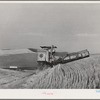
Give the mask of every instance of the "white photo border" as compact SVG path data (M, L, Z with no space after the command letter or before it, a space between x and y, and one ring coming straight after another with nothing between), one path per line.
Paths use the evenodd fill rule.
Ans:
M100 99L100 90L98 89L0 89L0 99ZM100 1L0 1L0 3L81 3L79 4L84 3L100 3Z

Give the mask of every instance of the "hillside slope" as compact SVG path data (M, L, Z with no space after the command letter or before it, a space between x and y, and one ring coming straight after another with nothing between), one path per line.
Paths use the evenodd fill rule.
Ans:
M36 69L38 67L37 60L37 54L35 53L25 53L21 54L17 54L4 56L0 56L0 68L9 68L9 66L17 66L24 69L24 68L27 69Z
M24 84L22 84L21 88L31 88L35 89L33 88L42 89L71 89L69 88L75 89L79 89L83 88L86 89L91 88L89 89L96 88L100 88L100 55L94 55L88 58L83 59L69 63L63 65L59 65L52 67L54 68L49 68L43 71L36 75L31 76Z

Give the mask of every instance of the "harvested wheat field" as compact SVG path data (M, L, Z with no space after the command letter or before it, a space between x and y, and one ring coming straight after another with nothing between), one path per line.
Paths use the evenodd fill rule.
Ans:
M47 68L41 71L32 71L34 70L29 71L21 72L23 71L18 71L6 70L0 69L0 88L15 89L93 89L100 88L100 55L91 55L90 57L83 59L75 61L65 64L61 64L57 65L52 68Z
M39 89L83 89L81 88L87 89L100 88L100 54L99 56L95 55L92 56L88 58L83 59L69 63L61 65L54 66L53 68L49 68L44 70L44 71L41 72L36 75L31 76L23 85L22 83L22 88L26 88Z

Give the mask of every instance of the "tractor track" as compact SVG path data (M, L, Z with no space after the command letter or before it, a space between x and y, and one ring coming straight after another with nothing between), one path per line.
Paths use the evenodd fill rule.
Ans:
M28 79L29 77L33 75L34 74L29 74L31 75L27 75L22 77L18 79L15 79L7 83L3 84L3 86L7 88L7 87L10 88L16 89L17 87L17 89L21 87L19 86L24 83L24 81Z
M19 88L21 84L31 76L35 73L30 72L32 73L26 73L28 72L24 73L26 72L20 72L20 73L16 71L12 72L12 70L10 74L9 73L5 75L0 74L1 75L3 76L0 78L0 88L6 89L9 88L7 89L11 88L9 89L14 88ZM4 71L3 74L5 73ZM10 72L10 71L9 70L9 72Z

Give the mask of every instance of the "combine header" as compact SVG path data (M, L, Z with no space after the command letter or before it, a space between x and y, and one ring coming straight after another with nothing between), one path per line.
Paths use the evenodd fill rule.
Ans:
M90 56L89 52L86 48L86 50L83 50L78 52L70 53L65 56L62 61L62 63L66 63L76 60L82 59Z
M53 45L51 46L39 46L43 49L41 50L39 50L38 53L37 61L39 65L43 66L46 65L51 65L49 66L53 67L53 65L62 64L70 62L81 59L85 58L90 56L89 52L86 48L86 50L84 50L77 52L72 53L68 53L63 57L59 56L55 56L55 51L56 53L55 48L57 48L57 47Z

